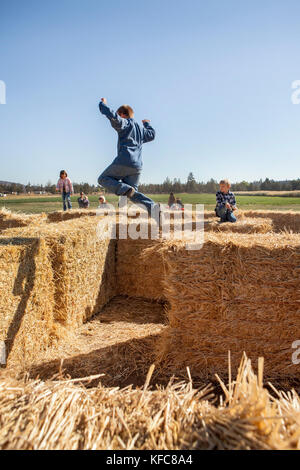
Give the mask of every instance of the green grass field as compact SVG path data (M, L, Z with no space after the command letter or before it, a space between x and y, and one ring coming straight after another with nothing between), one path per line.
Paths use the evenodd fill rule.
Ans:
M60 196L29 196L27 197L19 196L0 199L0 208L5 206L8 210L29 213L35 213L56 211L62 209L62 204ZM258 210L291 210L300 211L300 197L263 196L237 195L237 204L241 209ZM215 206L215 194L176 194L177 198L179 196L184 204L204 204L206 210L212 210ZM167 203L168 199L168 194L149 195L155 202ZM89 197L92 209L98 207L98 196L93 195ZM117 196L109 195L107 197L108 202L116 204L118 199ZM78 208L77 196L72 197L73 208Z

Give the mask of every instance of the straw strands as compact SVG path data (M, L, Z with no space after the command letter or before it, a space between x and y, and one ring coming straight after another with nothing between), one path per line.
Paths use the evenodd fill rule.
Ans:
M36 361L29 369L30 377L34 378L38 376L43 379L49 379L62 368L69 377L76 378L94 375L100 373L106 375L100 380L104 386L123 386L131 384L142 386L146 377L149 368L155 359L155 344L161 331L165 328L166 316L163 304L148 300L137 298L136 299L118 296L108 303L99 314L58 343L57 347L48 349L43 356L39 356ZM92 387L98 384L96 378L91 384ZM165 385L169 380L170 376L162 381Z
M150 368L143 389L134 389L130 386L124 389L99 387L85 390L84 385L96 377L93 376L78 380L67 380L57 377L50 381L31 380L17 381L4 375L0 378L0 449L48 450L87 449L135 450L156 449L167 450L190 449L299 449L300 399L294 391L287 393L274 391L275 398L262 386L262 360L259 361L259 378L254 374L249 360L244 356L239 369L236 381L230 380L228 387L219 379L225 395L225 399L215 400L211 386L198 390L193 388L192 382L170 383L165 389L149 390L154 365Z
M128 239L126 240L118 240L117 247L117 262L116 266L117 286L117 290L118 294L127 295L131 297L142 297L148 299L165 300L163 282L165 275L165 267L162 254L159 250L161 244L161 240L136 240ZM144 256L148 249L151 253L151 257Z
M30 316L32 323L37 316L43 318L45 322L54 322L56 336L63 336L99 311L108 302L115 292L115 255L116 241L105 238L101 239L97 230L98 218L94 217L90 219L71 220L55 224L45 224L15 229L5 230L5 236L0 237L0 244L2 256L0 260L1 292L5 294L1 298L0 319L6 323L1 329L3 337L11 329L15 329L16 324L26 338L26 350L36 351L40 338L38 324L36 324L35 337L32 343L27 335L27 323L22 319ZM13 271L10 267L13 261L14 265ZM31 243L35 248L29 250ZM12 360L12 351L8 358ZM30 303L31 296L35 303ZM54 333L49 329L49 336Z
M31 221L28 226L5 230L1 238L1 292L5 293L1 300L1 333L3 340L13 342L7 336L11 330L26 337L26 329L30 328L24 319L28 317L34 325L34 318L42 318L48 334L45 340L35 333L35 341L24 341L16 357L36 351L57 337L62 337L93 316L116 294L162 301L170 305L168 313L170 324L160 343L157 357L162 364L170 362L179 371L191 365L193 373L209 377L215 372L224 373L224 359L228 349L233 350L233 366L237 368L238 356L243 349L255 358L263 354L268 360L267 373L294 375L294 368L290 362L291 344L300 336L298 320L300 295L299 291L300 235L278 234L240 234L231 232L235 228L262 227L266 229L271 226L271 220L245 218L243 214L237 224L217 224L222 233L205 232L205 244L201 250L191 252L186 249L185 242L173 240L113 239L101 238L97 231L98 221L103 231L105 223L101 217L84 217L53 223ZM134 218L129 221L128 232L138 232L140 220ZM116 228L120 237L122 219ZM15 215L2 213L3 218ZM15 355L10 350L9 360ZM34 308L36 313L28 315Z
M271 219L273 223L273 231L278 232L284 231L288 231L296 233L300 233L300 212L290 211L274 211L268 210L262 211L256 210L254 211L239 211L243 217L254 218Z
M204 246L201 250L191 252L186 250L181 241L161 248L167 268L164 294L170 306L168 310L169 326L160 339L158 349L158 359L166 369L174 367L179 371L190 365L193 375L204 378L217 373L224 374L227 351L232 350L232 366L236 369L238 364L240 352L245 351L255 360L260 356L264 356L267 364L266 369L268 377L285 377L297 375L297 367L292 364L292 343L300 337L300 235L260 234L249 235L228 233L220 234L206 233Z
M261 219L257 218L243 218L234 223L227 222L225 223L219 223L219 221L213 220L207 220L204 225L204 231L225 232L252 233L267 233L273 231L273 224L272 219L268 218Z
M122 239L122 217L118 213L117 240L103 236L108 218L81 216L53 223L47 218L1 213L0 220L23 225L16 228L5 227L0 237L0 340L5 341L8 354L8 369L0 373L0 449L300 449L300 400L295 391L279 392L270 385L268 389L263 388L263 355L265 359L266 378L276 381L294 379L298 376L297 365L292 363L292 343L300 338L300 235L286 233L251 233L247 231L292 229L292 219L269 215L268 219L242 215L237 224L222 224L217 231L205 231L203 248L193 251L186 250L186 240L162 239ZM212 385L198 390L193 388L191 377L201 383L217 379L224 395L214 398ZM164 388L150 389L151 382L165 384L172 374L185 380L177 384L174 379ZM127 231L139 232L140 219L132 218ZM240 361L243 350L258 364L256 376L246 356ZM116 385L141 386L146 376L144 388L110 388ZM19 365L28 371L20 380ZM205 213L205 223L209 224L211 216ZM246 233L233 233L243 227ZM165 325L164 308L169 318ZM231 354L228 370L228 350ZM81 324L92 317L92 321Z
M49 254L45 241L34 238L21 239L0 237L0 340L5 342L8 364L13 360L22 365L32 362L37 355L50 345L55 334L53 320L54 285Z
M46 221L46 214L39 214L29 215L21 213L13 213L5 208L0 209L0 233L9 228L20 227L25 227L33 224L37 225Z

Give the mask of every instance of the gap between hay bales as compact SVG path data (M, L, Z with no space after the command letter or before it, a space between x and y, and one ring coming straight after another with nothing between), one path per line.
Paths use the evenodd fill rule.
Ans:
M126 386L132 384L136 386L143 386L149 368L155 360L155 345L161 333L166 327L167 319L164 304L140 298L130 298L123 296L117 296L108 303L98 315L75 331L68 340L60 343L58 349L48 350L30 370L30 375L34 377L39 376L44 380L50 378L61 369L66 377L77 378L97 374L106 374L100 379L92 381L89 386L95 386L99 381L106 386ZM166 384L169 377L160 377L160 382Z

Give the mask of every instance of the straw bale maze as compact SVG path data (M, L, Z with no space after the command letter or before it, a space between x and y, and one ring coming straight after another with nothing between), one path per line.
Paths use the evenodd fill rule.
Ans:
M231 355L231 366L233 373L237 371L243 352L256 364L259 357L265 357L265 377L276 383L297 386L298 366L292 363L292 343L300 338L300 213L247 211L242 214L237 224L216 224L211 213L205 213L204 246L198 251L188 251L180 240L102 239L97 236L97 225L105 222L93 211L77 211L28 216L3 211L0 216L0 340L5 343L7 360L6 369L16 375L28 370L32 377L50 378L60 370L74 379L103 372L101 383L108 386L143 385L151 363L156 365L152 381L164 384L173 376L186 377L187 365L194 380L200 384L214 379L216 374L225 378L228 370L228 350Z
M112 216L98 216L95 211L76 211L27 216L2 210L0 216L0 358L3 363L4 344L6 359L0 370L0 449L168 449L300 449L299 428L300 423L299 366L292 359L294 342L300 340L300 212L243 212L236 224L218 224L212 213L205 213L203 247L192 251L185 249L189 236L185 240L165 239L160 231L156 239L126 238L123 233L138 234L140 218L130 217L127 224L119 213L114 237L102 237ZM194 217L189 228L194 230L196 221Z

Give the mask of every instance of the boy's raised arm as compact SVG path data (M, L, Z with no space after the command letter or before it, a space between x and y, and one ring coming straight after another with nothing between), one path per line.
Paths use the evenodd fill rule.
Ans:
M122 118L115 112L107 106L107 100L104 98L102 98L99 104L99 107L101 114L105 115L110 121L113 128L118 131L119 130L123 129L126 125L126 120Z
M145 119L145 120L142 121L144 127L143 132L143 142L146 143L154 140L155 138L155 131L151 125L150 126L150 121Z

